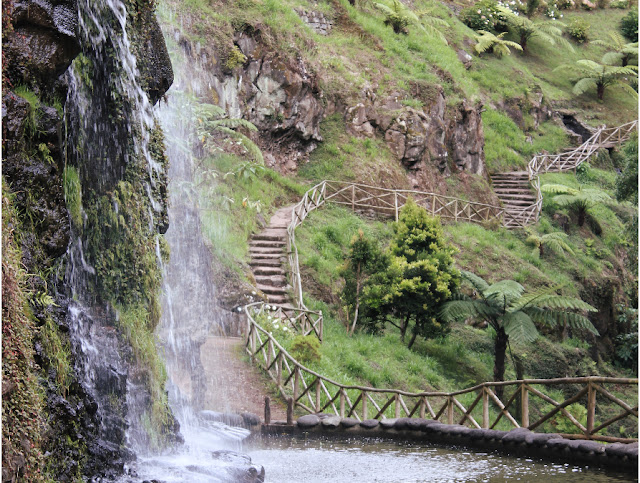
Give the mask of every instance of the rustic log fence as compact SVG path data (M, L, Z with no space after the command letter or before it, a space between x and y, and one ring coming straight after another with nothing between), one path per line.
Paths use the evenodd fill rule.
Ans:
M524 217L524 224L536 223L542 208L543 197L541 192L539 175L550 172L557 172L574 171L600 149L613 147L619 145L628 140L633 132L637 131L638 121L637 120L612 128L600 127L590 138L577 148L553 155L541 154L534 156L528 165L527 170L530 183L536 194L536 203L520 211ZM505 223L505 226L512 226Z
M252 360L265 370L274 382L280 395L291 401L295 407L310 413L329 412L341 417L351 417L357 420L409 417L429 418L449 424L465 425L473 428L506 429L523 427L532 430L553 429L558 417L565 417L577 431L561 435L565 437L612 442L637 442L637 431L629 437L617 437L600 434L617 421L630 417L638 418L637 379L597 377L585 377L550 379L530 379L500 382L489 382L454 392L423 392L415 393L399 390L340 384L306 367L293 358L281 344L255 321L255 317L266 310L261 302L245 306L248 323L246 350ZM576 404L586 409L586 424L580 421L570 410ZM611 404L607 415L597 404L604 398ZM502 387L503 398L498 397L497 387ZM558 400L557 392L563 395L562 400ZM632 403L625 401L624 397L633 399ZM618 412L611 414L611 406ZM626 390L626 396L620 395Z

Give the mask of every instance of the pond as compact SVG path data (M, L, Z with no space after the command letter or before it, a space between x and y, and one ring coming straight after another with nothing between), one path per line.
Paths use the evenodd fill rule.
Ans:
M496 482L507 481L546 482L550 481L599 483L634 480L631 475L608 470L545 462L459 448L445 448L427 444L420 444L379 439L361 439L266 437L257 437L244 444L243 451L250 455L254 464L264 466L266 471L266 482L290 483L409 482Z

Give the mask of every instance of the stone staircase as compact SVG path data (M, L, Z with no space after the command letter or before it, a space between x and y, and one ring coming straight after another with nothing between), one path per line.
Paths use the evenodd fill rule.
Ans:
M289 297L287 291L290 288L287 281L285 268L286 264L287 228L291 220L292 207L286 207L279 210L272 216L268 226L259 233L253 236L249 244L249 252L251 259L249 263L256 283L256 288L266 296L269 303L280 304L289 304Z
M492 183L494 191L501 201L505 209L514 219L518 219L522 217L520 213L523 209L536 203L536 196L530 185L527 171L516 171L512 172L498 173L491 176Z

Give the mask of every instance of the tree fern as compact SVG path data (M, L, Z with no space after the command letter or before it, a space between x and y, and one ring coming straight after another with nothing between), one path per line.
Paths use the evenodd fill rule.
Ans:
M499 7L499 10L508 24L509 30L517 36L522 50L526 52L529 40L533 38L537 38L542 41L553 46L559 45L566 48L571 51L575 50L566 39L562 37L563 32L561 28L566 25L556 20L544 21L534 21L524 16L517 15L508 8Z
M637 97L637 93L629 85L622 81L624 78L633 77L637 77L637 66L632 66L628 65L624 67L600 63L587 59L582 59L573 64L564 64L557 67L554 71L564 70L574 77L576 83L573 89L574 94L580 95L595 87L597 96L599 100L603 100L605 89L610 86L614 85L628 92L633 96Z
M473 49L479 54L489 51L491 51L499 58L505 55L510 55L511 52L510 47L522 51L522 47L518 43L504 39L506 32L502 32L497 36L490 32L482 30L478 31L481 35L476 37L477 42Z
M609 40L594 40L592 43L596 45L600 45L607 48L608 52L603 55L602 62L603 64L627 66L633 59L635 57L637 63L638 51L638 42L629 43L620 33L614 31L608 34Z
M575 255L571 247L567 244L568 236L562 232L556 232L540 235L530 230L529 229L526 242L535 245L532 254L542 257L544 254L544 248L547 247L554 253L562 254L566 251L572 255Z

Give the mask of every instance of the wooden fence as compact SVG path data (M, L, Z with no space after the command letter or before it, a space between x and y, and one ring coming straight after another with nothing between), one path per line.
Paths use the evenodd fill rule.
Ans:
M565 437L613 442L637 442L637 430L629 437L616 437L600 434L617 421L631 417L637 420L638 414L637 389L638 379L588 377L490 382L454 392L426 392L414 393L398 390L340 384L300 364L281 346L275 338L255 321L254 317L265 310L260 302L245 307L248 323L246 350L252 360L267 372L284 398L293 400L294 406L310 413L330 412L341 417L351 417L358 420L406 417L426 417L450 424L459 424L477 428L507 429L523 427L533 430L555 429L559 417L565 417L565 423L575 428L574 432L561 434ZM586 412L586 425L571 410L576 404L582 406ZM610 403L606 413L598 404L603 398ZM502 387L503 398L497 397L497 387ZM563 394L563 399L558 401L557 393ZM632 398L633 402L624 401L623 397ZM632 393L624 396L615 393Z
M531 184L536 193L536 203L521 210L526 224L537 222L542 208L542 196L539 175L548 172L557 172L574 171L601 148L609 148L619 145L628 140L633 132L637 131L638 122L637 120L612 128L600 127L590 138L577 148L553 155L543 154L534 156L527 166L528 176Z

